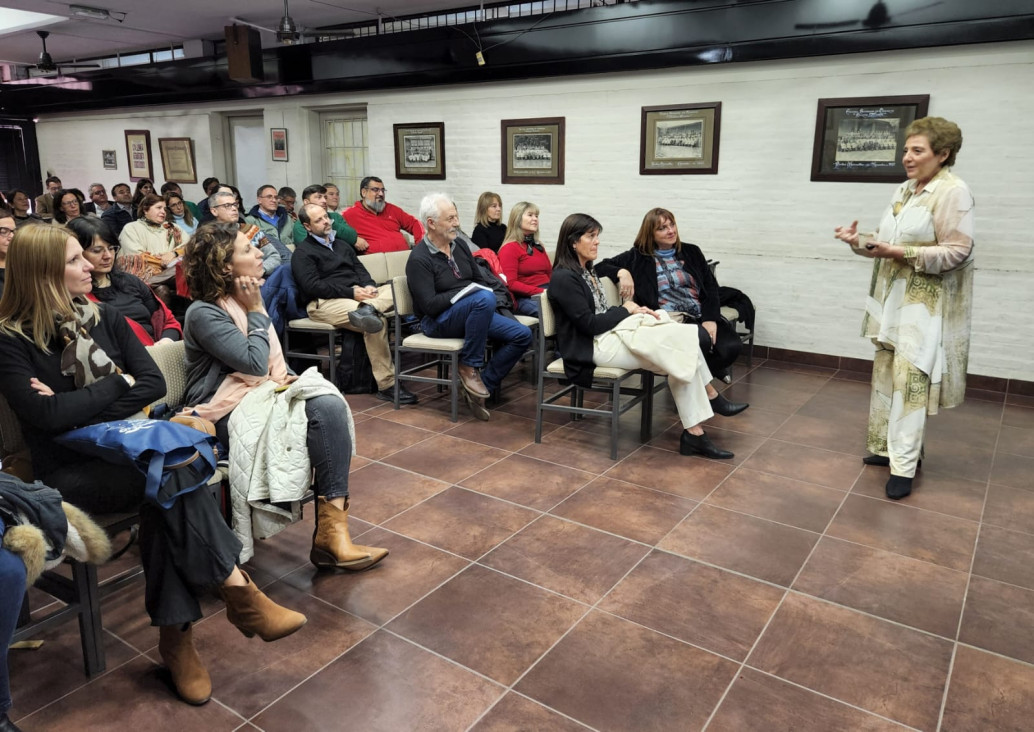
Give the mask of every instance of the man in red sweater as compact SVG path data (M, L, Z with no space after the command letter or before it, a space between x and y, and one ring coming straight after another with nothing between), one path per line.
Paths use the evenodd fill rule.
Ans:
M400 231L405 230L411 234L414 241L420 241L424 236L424 230L418 219L412 216L396 206L385 201L386 190L380 178L369 176L361 181L360 198L353 206L342 212L343 218L370 245L363 254L409 250L409 244Z

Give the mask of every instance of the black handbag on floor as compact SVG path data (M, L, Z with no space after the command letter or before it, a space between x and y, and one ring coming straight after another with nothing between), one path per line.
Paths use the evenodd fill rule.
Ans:
M377 391L377 385L373 377L371 364L365 346L363 335L345 330L342 337L342 349L333 380L342 393L351 394L372 393Z

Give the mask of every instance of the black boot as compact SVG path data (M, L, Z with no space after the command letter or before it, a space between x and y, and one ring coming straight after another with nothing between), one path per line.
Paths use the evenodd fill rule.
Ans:
M710 399L710 404L714 413L725 417L730 417L740 413L749 407L749 403L735 403L728 400L719 392L715 397Z
M680 439L680 455L690 455L699 454L712 459L730 459L734 457L734 453L718 448L713 444L705 433L700 435L693 435L684 429Z
M898 476L892 474L887 483L885 488L887 497L893 500L898 500L911 494L913 478Z
M348 313L349 322L354 327L366 333L376 333L383 329L384 325L382 318L376 309L371 305L365 303L360 305L357 309Z

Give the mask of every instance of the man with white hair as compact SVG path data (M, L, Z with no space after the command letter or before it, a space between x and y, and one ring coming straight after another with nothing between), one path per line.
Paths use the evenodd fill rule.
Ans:
M532 340L532 331L515 320L498 313L493 285L475 262L467 247L455 241L459 230L459 220L454 202L441 192L426 195L420 204L419 217L427 233L413 248L407 262L406 272L416 315L420 318L422 331L430 337L463 338L464 344L459 357L459 374L466 400L476 418L488 421L489 415L483 400L499 387L503 379L523 354ZM486 365L485 352L487 339L492 339L496 347L492 358Z

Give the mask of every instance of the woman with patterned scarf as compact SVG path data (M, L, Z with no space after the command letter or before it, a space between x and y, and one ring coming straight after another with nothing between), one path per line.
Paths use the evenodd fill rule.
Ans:
M158 652L169 669L177 692L187 703L202 704L211 696L211 681L192 643L191 623L201 618L199 599L210 589L218 588L227 603L227 619L247 636L258 635L268 642L295 632L306 622L304 616L276 605L255 586L236 563L241 546L223 520L219 506L210 491L200 490L181 495L169 510L143 501L146 477L134 467L116 465L76 453L55 443L55 436L80 426L133 417L166 392L163 375L119 312L85 299L92 287L91 264L84 258L82 246L66 227L27 227L17 232L8 252L8 279L0 304L0 389L20 421L36 478L59 491L67 502L93 513L140 511L139 543L146 581L145 604L153 625L160 626Z
M516 300L516 310L519 314L537 317L540 313L533 296L545 292L552 274L552 264L539 239L539 208L534 204L521 201L513 207L510 214L503 245L499 248L498 257L506 283Z
M923 117L908 125L902 161L908 179L898 187L874 234L860 237L857 223L835 229L835 238L849 244L855 253L875 260L861 333L875 344L867 448L872 454L863 458L864 464L891 468L885 495L895 500L909 496L916 471L922 462L926 417L964 403L971 325L973 274L973 198L966 183L951 172L962 143L962 132L956 124L940 117Z
M143 196L138 208L138 219L125 226L119 236L120 252L120 259L142 254L160 257L160 265L165 268L178 256L182 254L188 235L174 223L167 220L166 204L163 198L153 193Z

